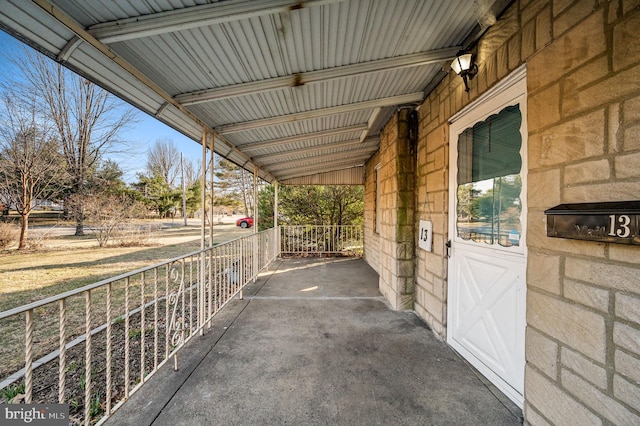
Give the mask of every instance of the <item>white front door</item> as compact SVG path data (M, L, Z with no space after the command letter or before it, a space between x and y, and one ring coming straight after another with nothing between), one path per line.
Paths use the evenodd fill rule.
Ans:
M452 118L450 130L451 161L449 233L451 241L449 269L447 342L512 400L522 407L524 386L526 308L526 157L526 70L521 68L491 91Z

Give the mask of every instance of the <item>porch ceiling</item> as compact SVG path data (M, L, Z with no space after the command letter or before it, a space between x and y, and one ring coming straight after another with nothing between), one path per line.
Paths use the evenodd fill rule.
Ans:
M398 106L419 104L441 76L456 53L487 26L508 0L302 0L122 0L111 2L100 0L3 0L0 10L0 27L201 144L203 126L215 132L215 152L250 171L257 165L261 179L289 183L307 180L336 183L354 183L362 173L357 170L378 149L380 128Z

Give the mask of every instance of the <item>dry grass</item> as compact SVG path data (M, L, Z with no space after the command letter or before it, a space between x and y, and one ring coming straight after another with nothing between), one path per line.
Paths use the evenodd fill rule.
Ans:
M195 226L162 229L151 238L152 245L139 247L123 247L115 246L99 248L95 240L88 236L83 237L61 236L48 239L45 248L28 252L8 251L0 252L0 312L127 272L171 259L199 249L200 245L200 229ZM232 225L219 225L214 227L214 242L219 243L250 234L253 230L242 230Z

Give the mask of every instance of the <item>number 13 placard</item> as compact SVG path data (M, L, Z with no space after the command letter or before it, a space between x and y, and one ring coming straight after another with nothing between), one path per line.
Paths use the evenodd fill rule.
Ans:
M433 237L432 226L433 226L431 221L420 220L419 239L419 247L424 250L431 252L432 250L432 241Z

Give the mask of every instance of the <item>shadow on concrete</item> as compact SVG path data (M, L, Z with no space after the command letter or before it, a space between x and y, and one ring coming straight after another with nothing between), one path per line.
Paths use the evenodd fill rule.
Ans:
M516 425L522 423L521 411L481 377L412 313L392 311L378 293L378 275L361 259L291 259L277 262L274 269L246 289L244 300L236 300L215 317L212 328L203 336L190 343L180 354L180 368L176 373L170 365L162 369L108 421L107 425L373 425Z

